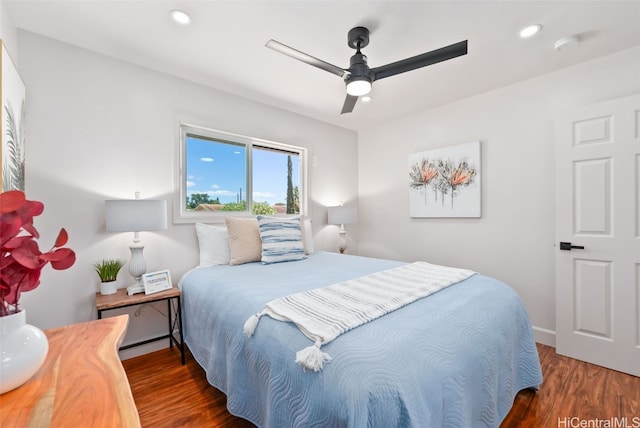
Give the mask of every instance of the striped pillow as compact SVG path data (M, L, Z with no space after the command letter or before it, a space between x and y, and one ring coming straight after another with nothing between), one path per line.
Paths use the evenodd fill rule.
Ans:
M262 253L261 260L263 264L267 264L300 260L306 258L302 238L300 222L300 218L279 218L263 216L257 216L258 222L261 240L262 240Z

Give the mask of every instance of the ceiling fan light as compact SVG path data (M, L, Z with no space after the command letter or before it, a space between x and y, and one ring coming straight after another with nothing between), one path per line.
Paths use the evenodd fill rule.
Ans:
M354 96L360 96L368 94L371 90L372 86L371 82L365 79L355 79L347 82L346 89L348 94Z

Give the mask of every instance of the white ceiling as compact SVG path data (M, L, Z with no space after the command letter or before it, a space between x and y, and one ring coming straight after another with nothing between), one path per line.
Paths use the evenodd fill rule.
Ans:
M305 1L122 0L116 1L3 0L16 27L288 110L354 130L464 98L611 53L640 45L640 0L570 1ZM347 46L347 33L353 26L367 26L371 31L370 45L362 50L368 57L371 68L464 40L470 41L468 55L375 82L370 104L358 102L352 114L339 115L345 95L344 83L339 77L295 60L263 46L271 38L346 69L354 51ZM169 11L176 7L191 14L192 24L186 27L177 25L169 18ZM570 48L555 52L553 44L566 35L578 35L582 42ZM530 39L520 39L518 31L532 22L543 25L542 32Z

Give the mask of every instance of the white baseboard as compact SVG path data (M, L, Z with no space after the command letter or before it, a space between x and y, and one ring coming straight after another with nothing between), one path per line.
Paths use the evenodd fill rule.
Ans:
M535 341L542 344L553 347L555 348L556 344L556 332L551 330L546 329L534 326L532 328L533 330Z

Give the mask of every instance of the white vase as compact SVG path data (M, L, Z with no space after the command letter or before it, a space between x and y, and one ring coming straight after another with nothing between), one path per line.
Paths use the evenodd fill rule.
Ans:
M113 294L117 292L116 281L111 281L109 282L101 282L100 285L100 293L103 295L108 295Z
M48 350L48 340L44 333L38 328L26 323L26 311L22 310L11 315L0 317L0 394L13 390L28 381L41 367L46 357Z

